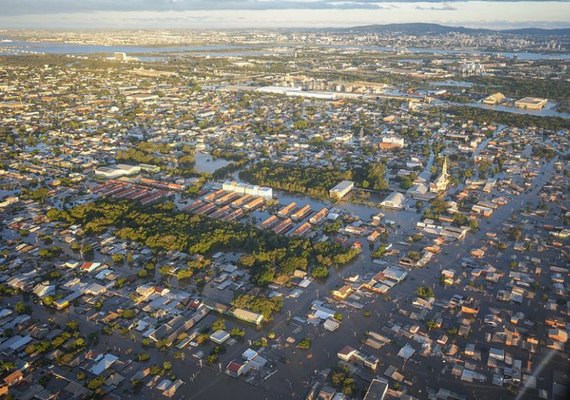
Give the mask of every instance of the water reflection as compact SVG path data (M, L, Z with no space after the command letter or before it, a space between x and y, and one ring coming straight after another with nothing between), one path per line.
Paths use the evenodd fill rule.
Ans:
M215 159L213 156L208 153L202 152L195 152L195 169L200 172L212 173L218 169L223 167L229 164L230 162L224 159L220 158Z

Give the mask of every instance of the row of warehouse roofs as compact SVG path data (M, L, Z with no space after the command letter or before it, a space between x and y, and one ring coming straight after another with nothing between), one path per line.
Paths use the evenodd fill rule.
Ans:
M201 197L190 204L184 210L217 219L228 220L234 220L243 216L247 212L252 211L263 205L264 198L248 194L243 194L242 189L253 187L255 191L255 185L238 184L234 182L225 182L222 189L203 192ZM271 214L256 225L257 228L271 230L278 234L286 234L292 236L310 235L311 228L322 224L327 220L336 220L344 212L340 209L334 208L329 209L325 207L317 211L312 209L311 204L299 205L295 202L281 206L275 214ZM370 232L366 229L360 226L356 223L340 229L344 234L361 236ZM372 231L369 240L374 241L380 233L378 229ZM307 220L296 227L294 223ZM233 192L237 188L238 192Z
M209 192L205 191L201 192L202 197L196 200L183 210L203 215L216 219L221 219L227 221L231 221L236 220L244 216L248 213L262 206L266 199L258 195L246 194L220 189ZM256 189L255 193L259 193Z
M108 184L122 184L135 183L142 186L159 189L170 190L178 192L183 191L186 187L184 184L168 182L166 182L148 178L140 177L140 178L133 180L132 179L124 180L111 179L104 184L91 191L98 191L102 190L106 188Z
M333 219L335 214L326 208L323 208L312 216L305 222L294 228L294 222L300 222L313 213L310 205L306 205L298 208L296 202L292 202L279 210L276 215L271 215L267 218L255 226L260 229L269 229L278 234L290 234L290 236L302 236L306 234L315 226L322 224L326 218Z
M220 218L224 220L233 220L242 216L248 211L252 211L263 204L264 198L259 196L263 189L254 185L249 185L232 182L225 182L221 189L205 192L203 196L189 205L185 210L209 216L211 218ZM283 234L291 230L291 236L301 236L310 231L313 225L320 225L327 219L336 219L340 215L333 209L324 208L314 213L310 204L299 206L295 201L281 207L275 215L271 215L256 226L261 229L271 229L275 232ZM308 220L294 229L293 221L299 222L304 220L310 216ZM246 193L257 193L257 197L251 194ZM270 194L271 189L267 188Z
M152 180L145 181L140 184L112 180L92 189L92 193L104 197L110 197L118 199L125 199L139 202L143 205L151 204L165 199L174 195L169 186L175 184L165 184ZM156 188L159 187L166 187L164 188Z

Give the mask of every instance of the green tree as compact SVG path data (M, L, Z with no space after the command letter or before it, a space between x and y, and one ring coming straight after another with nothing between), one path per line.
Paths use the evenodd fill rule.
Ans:
M312 277L319 279L327 278L329 274L329 268L325 267L326 266L319 265L314 268L311 272Z
M23 302L21 301L17 303L16 303L14 308L17 313L20 314L30 314L28 313L32 310Z
M368 167L367 176L367 180L371 185L374 190L384 190L388 189L388 182L386 179L386 167L384 163L371 163Z
M437 327L437 323L435 321L431 320L427 320L425 323L427 328L428 328L429 332Z
M298 343L297 348L304 350L307 350L311 348L312 342L310 338L306 337L305 337Z
M427 300L435 296L432 288L427 286L419 286L416 290L416 294L421 298L425 300Z
M231 337L240 339L244 337L246 333L245 330L235 327L230 331L230 335Z
M226 329L225 320L221 319L218 319L212 323L211 328L212 331L224 330Z
M79 324L77 320L70 320L66 322L66 327L69 331L74 332L79 330Z
M97 377L90 380L87 385L87 388L93 391L95 391L101 387L104 383L104 378L102 377Z
M128 319L132 319L135 317L136 313L134 309L124 309L120 314L122 318Z

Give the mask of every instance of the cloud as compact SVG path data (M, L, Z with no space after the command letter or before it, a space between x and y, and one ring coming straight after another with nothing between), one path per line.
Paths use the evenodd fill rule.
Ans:
M20 15L44 13L62 13L100 11L172 11L233 10L271 10L294 9L376 9L381 8L378 0L0 0L0 7L4 15Z
M0 0L0 29L204 29L208 30L227 29L322 28L359 26L373 24L427 22L458 26L481 27L494 26L513 27L543 26L552 28L570 25L570 1L526 1L515 4L511 1L425 0L421 1L403 0L155 0Z
M69 13L103 11L188 11L251 10L279 10L302 9L324 10L329 9L378 9L393 8L398 3L430 3L439 4L434 6L418 5L418 9L433 10L449 10L454 8L446 3L451 2L467 2L472 0L423 0L419 1L415 0L0 0L0 8L4 16L15 15ZM510 0L482 0L497 3ZM532 2L540 2L546 0L525 0ZM564 3L570 0L559 0Z
M444 11L452 11L457 10L457 8L452 6L451 5L447 3L443 3L442 5L428 6L424 6L420 5L415 7L418 10L425 10Z

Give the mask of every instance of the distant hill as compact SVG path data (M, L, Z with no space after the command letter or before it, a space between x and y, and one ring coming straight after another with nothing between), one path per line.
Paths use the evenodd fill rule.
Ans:
M570 35L570 28L552 29L528 28L501 30L497 30L448 26L429 23L402 23L400 24L370 25L353 27L351 28L339 29L338 31L362 33L402 33L407 34L434 35L452 33L464 33L468 34L487 33L494 33L492 32L502 33L524 35L533 35L537 36L542 35Z
M538 36L545 35L551 35L566 36L570 35L570 28L551 29L531 28L523 28L519 29L512 29L508 30L500 31L499 32L514 34L525 35L534 35Z

